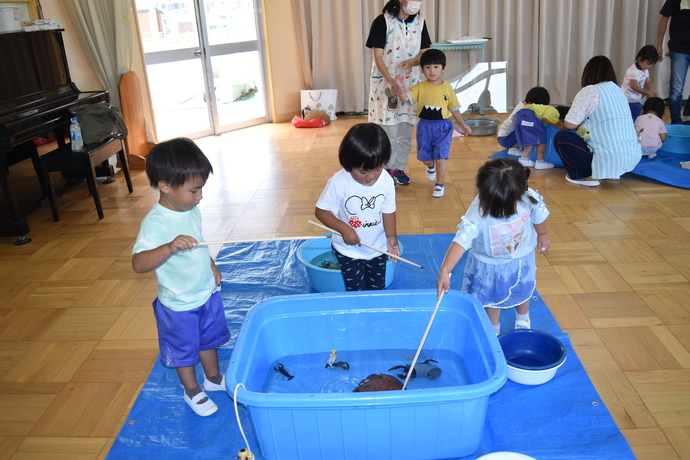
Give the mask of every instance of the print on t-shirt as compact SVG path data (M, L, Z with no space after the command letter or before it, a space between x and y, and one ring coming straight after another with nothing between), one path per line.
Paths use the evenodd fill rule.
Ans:
M520 217L510 222L501 223L490 228L491 251L492 257L508 257L518 249L522 241L523 236L525 232L525 223L529 221L530 215L528 212L523 212Z
M354 195L348 198L345 203L345 208L350 216L348 222L349 225L354 228L367 227L375 227L381 223L381 211L377 207L377 199L381 204L385 198L383 194L379 194L370 198Z

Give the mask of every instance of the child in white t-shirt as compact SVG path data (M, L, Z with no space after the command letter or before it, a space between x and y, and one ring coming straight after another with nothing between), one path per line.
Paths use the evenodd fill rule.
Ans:
M665 107L664 101L660 98L656 97L651 97L646 100L642 108L643 114L638 117L635 121L635 127L641 144L642 152L642 156L652 159L657 156L657 152L667 137L667 131L666 126L662 119L664 113Z
M649 69L658 62L659 56L657 49L651 45L646 45L638 52L634 63L626 72L624 80L621 86L628 100L633 121L642 113L642 105L646 98L659 96L653 83L649 77Z
M315 216L325 225L341 234L332 234L331 243L339 263L347 291L385 290L386 255L360 243L364 242L376 248L386 249L391 254L399 256L400 251L397 239L395 189L394 181L389 174L382 174L384 166L390 159L391 147L388 137L381 126L373 123L362 123L354 126L346 133L339 148L339 162L343 168L331 177L316 204Z

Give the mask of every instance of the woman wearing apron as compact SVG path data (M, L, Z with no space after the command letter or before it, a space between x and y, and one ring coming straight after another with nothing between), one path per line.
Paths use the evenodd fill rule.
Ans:
M405 91L420 80L419 56L432 45L424 19L417 14L422 2L405 0L391 0L384 6L383 11L372 23L366 46L372 49L374 57L372 67L369 98L368 121L381 125L388 135L392 147L391 158L386 168L397 184L406 185L410 183L410 179L404 172L408 162L411 149L414 126L418 121L416 114L416 104L402 104L394 94L390 87L395 87L395 77L400 74L405 75Z

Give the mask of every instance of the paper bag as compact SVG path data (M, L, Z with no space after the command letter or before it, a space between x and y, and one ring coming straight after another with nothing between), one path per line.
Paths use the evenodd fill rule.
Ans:
M320 110L327 113L331 121L336 120L336 114L337 89L327 89L323 90L302 90L301 95L302 119L307 113L313 110Z

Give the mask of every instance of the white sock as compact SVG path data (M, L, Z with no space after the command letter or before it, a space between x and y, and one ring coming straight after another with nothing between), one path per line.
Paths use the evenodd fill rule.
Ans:
M500 323L495 325L492 324L492 326L494 330L497 334L500 333Z
M519 320L523 320L530 321L529 312L528 312L525 314L520 314L516 312L516 321Z

